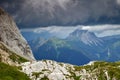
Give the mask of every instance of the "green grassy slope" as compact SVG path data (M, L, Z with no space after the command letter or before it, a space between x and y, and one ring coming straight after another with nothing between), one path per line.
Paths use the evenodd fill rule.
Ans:
M0 80L30 80L30 79L25 73L18 71L20 70L16 67L8 65L4 63L2 63L0 61Z

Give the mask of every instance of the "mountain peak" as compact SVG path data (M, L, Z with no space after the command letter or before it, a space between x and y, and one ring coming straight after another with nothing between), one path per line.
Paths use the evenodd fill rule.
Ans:
M81 30L81 29L76 29L74 32L69 35L74 35L74 36L77 35L79 38L82 34L93 35L95 37L97 36L93 32L89 32L88 30ZM79 35L79 36L78 35Z
M81 36L83 35L81 34L89 33L87 32L89 31L85 30L76 29L75 31L70 34L70 36L82 37Z
M68 37L68 39L75 39L80 41L87 45L92 45L92 44L96 45L100 44L101 40L92 32L90 32L87 30L76 29L75 31L71 33Z

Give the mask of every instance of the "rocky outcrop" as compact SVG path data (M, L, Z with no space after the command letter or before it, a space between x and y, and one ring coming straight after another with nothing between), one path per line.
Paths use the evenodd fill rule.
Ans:
M68 77L68 78L66 77L71 75L69 71L69 69L72 70L74 69L72 65L60 63L58 63L54 61L46 60L42 60L44 61L40 61L36 62L37 61L32 62L28 62L21 64L23 72L24 72L29 75L32 80L43 80L41 79L48 80L72 80L72 79Z
M34 60L34 58L31 50L27 42L26 41L20 33L16 25L16 24L11 16L7 13L1 8L0 9L0 41L7 45L10 49L16 53L21 56L23 56L27 59L32 60Z
M32 80L118 80L120 79L119 75L120 76L119 72L120 70L120 62L113 63L103 62L90 62L90 63L83 66L77 66L63 63L59 63L54 61L48 60L43 60L41 61L37 61L39 62L33 61L35 62L29 62L23 63L21 64L22 68L22 71L28 75Z
M0 62L14 66L19 66L20 62L21 63L29 61L23 57L25 56L22 57L18 55L8 48L7 45L6 45L2 42L0 42Z

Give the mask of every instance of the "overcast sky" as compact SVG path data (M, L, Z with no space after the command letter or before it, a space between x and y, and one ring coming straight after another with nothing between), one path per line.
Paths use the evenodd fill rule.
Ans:
M107 24L120 24L120 0L0 0L0 6L2 7L13 16L19 27L20 28L33 28L50 26L56 25L54 26L67 26L84 25L90 25Z
M12 15L21 31L32 31L36 33L40 33L42 31L46 31L51 33L61 35L59 36L64 37L68 35L74 30L79 28L85 30L92 31L90 32L95 32L96 35L102 37L100 36L105 36L116 35L120 34L120 0L0 0L0 6L5 9L8 13Z

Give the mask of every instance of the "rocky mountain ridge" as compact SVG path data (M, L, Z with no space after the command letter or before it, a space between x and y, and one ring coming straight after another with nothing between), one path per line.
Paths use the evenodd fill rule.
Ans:
M88 32L90 31L77 29L75 31L70 34L67 38L68 39L77 39L84 43L85 44L91 46L92 45L96 45L97 46L102 44L100 43L104 42L96 36L93 32Z
M0 9L0 41L7 45L9 47L16 53L19 55L23 56L30 60L34 60L34 58L31 50L28 44L21 34L20 33L19 29L18 29L16 24L11 16L1 8Z
M119 61L120 59L120 41L120 35L108 37L97 37L94 32L90 32L86 30L77 29L71 33L70 34L66 39L56 38L58 37L52 37L48 39L45 39L45 38L41 36L40 38L38 37L37 39L33 38L34 39L30 41L28 40L29 45L31 46L32 50L34 53L35 58L38 60L46 59L51 60L56 60L54 61L69 63L75 65L82 65L86 63L87 63L92 60L92 61L97 60L99 61L100 60L111 62ZM82 56L83 54L84 56L84 57ZM79 60L81 61L78 61Z

